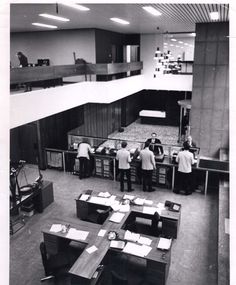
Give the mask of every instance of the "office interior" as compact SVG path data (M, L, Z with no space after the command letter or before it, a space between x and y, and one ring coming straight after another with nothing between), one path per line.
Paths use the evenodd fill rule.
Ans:
M10 265L9 284L120 284L197 284L230 284L229 220L229 24L230 4L83 4L84 10L56 3L52 4L10 4L10 160L18 176L19 187L25 184L34 184L26 195L10 207ZM145 214L145 205L139 206L131 201L129 211L124 213L123 225L109 220L116 211L112 209L102 223L82 217L81 211L85 206L96 208L96 213L105 209L89 201L99 194L108 192L118 200L126 194L151 201L156 205L160 203L167 207L159 214L161 227L155 237L146 224L153 219L153 213ZM125 227L132 213L145 217L143 235L152 241L150 248L151 252L141 257L133 252L123 253L124 249L109 249L108 232L114 230L123 238ZM175 156L181 149L184 141L189 134L197 146L194 153L193 179L194 191L190 196L174 194L178 176ZM155 131L164 149L163 156L155 158L157 168L152 178L154 192L143 192L139 161L135 154L143 148L145 141ZM115 156L123 140L127 141L129 151L134 158L131 167L132 193L120 193L119 173ZM76 157L78 145L86 139L94 149L90 159L90 177L79 180L80 166ZM68 225L89 232L87 240L65 237L64 228L58 233L50 232L51 225ZM48 253L47 258L55 258L61 262L63 274L47 274L40 245L43 241ZM171 247L164 251L156 248L161 238L171 239ZM28 67L19 67L19 60L15 54L20 51L28 57ZM71 20L62 22L39 15L45 13ZM155 15L149 14L145 9L146 5L160 12ZM58 26L53 28L36 26L36 22ZM108 233L102 238L97 236L100 229L105 229ZM125 24L115 22L110 19L116 17L126 20ZM69 262L65 265L60 254L69 255ZM218 12L219 19L210 19L210 12ZM95 252L88 253L87 248L97 245ZM185 115L188 120L187 129L183 124ZM27 263L32 265L30 271L25 268ZM45 280L46 275L56 275ZM173 212L173 205L180 208ZM93 261L97 268L90 267ZM164 212L172 217L167 218Z

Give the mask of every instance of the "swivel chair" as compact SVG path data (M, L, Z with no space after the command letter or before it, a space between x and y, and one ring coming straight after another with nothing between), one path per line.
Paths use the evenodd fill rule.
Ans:
M59 252L58 254L54 255L49 255L47 252L46 247L44 242L40 242L40 250L45 273L45 277L41 279L41 283L42 282L50 280L53 280L56 285L58 281L67 277L67 273L70 267L70 264L68 255L64 252ZM67 284L65 283L64 283L62 284Z

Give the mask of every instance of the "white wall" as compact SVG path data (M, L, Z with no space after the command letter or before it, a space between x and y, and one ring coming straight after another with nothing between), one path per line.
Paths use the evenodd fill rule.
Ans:
M50 58L50 65L54 65L73 64L74 62L73 52L77 53L76 54L76 58L83 58L88 62L95 63L96 59L95 54L95 31L92 29L86 29L82 30L75 30L53 31L39 32L17 33L12 33L10 40L10 58L12 66L19 66L19 61L16 54L19 51L23 52L27 57L29 63L37 63L37 59ZM85 79L80 76L66 78L66 80L80 81Z

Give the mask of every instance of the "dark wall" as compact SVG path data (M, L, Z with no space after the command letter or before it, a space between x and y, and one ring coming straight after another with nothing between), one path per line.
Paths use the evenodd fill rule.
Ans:
M229 148L229 38L227 37L229 34L229 23L223 22L219 23L196 24L195 52L194 58L193 77L192 106L190 117L191 123L191 133L201 150L201 154L212 157L218 157L219 148Z
M78 130L80 135L99 137L107 137L108 135L116 130L118 130L121 125L121 100L114 102L110 104L98 104L92 103L84 105L84 123Z
M26 162L34 164L36 163L36 159L38 155L38 150L37 131L37 127L35 122L33 122L10 130L10 160L13 161L25 160Z
M96 29L95 32L95 39L96 59L96 63L110 63L112 59L112 46L116 46L119 47L116 51L117 56L115 62L123 62L123 46L126 45L140 45L140 35L138 34L134 34L128 35L104 30Z
M84 111L83 106L81 106L50 116L40 120L40 130L42 143L42 147L65 149L67 148L67 132L83 124L84 122Z
M175 126L179 126L180 114L180 106L178 105L178 101L181 100L187 99L191 99L191 92L177 91L165 91L147 90L143 90L140 95L141 97L141 103L142 109L149 110L155 110L166 111L166 119L164 122L165 125Z
M122 127L126 127L137 119L139 115L139 112L142 108L141 100L141 96L142 92L137 92L139 93L134 94L123 99L122 98L121 104L122 108L121 109L121 123Z

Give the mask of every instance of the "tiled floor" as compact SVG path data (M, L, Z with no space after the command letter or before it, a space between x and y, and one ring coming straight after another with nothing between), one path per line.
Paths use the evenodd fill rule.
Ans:
M172 248L172 259L169 274L166 285L217 285L217 234L218 198L217 194L212 193L206 196L199 193L194 193L189 196L177 195L168 189L156 189L156 191L151 193L142 193L140 185L133 185L135 195L145 196L149 199L161 202L168 200L174 201L182 204L182 210L180 227L177 240L174 240ZM119 183L111 180L101 179L92 177L84 180L79 180L77 176L55 170L47 170L42 172L45 180L53 181L54 185L54 195L55 201L45 209L43 214L36 214L30 218L24 228L12 236L10 240L10 285L39 285L44 273L39 250L39 244L43 237L41 232L48 220L51 218L67 217L76 218L75 198L85 189L90 189L98 191L109 191L112 193L119 193ZM27 178L30 183L36 178L37 168L33 166L27 169ZM130 284L136 285L136 281L132 279Z

